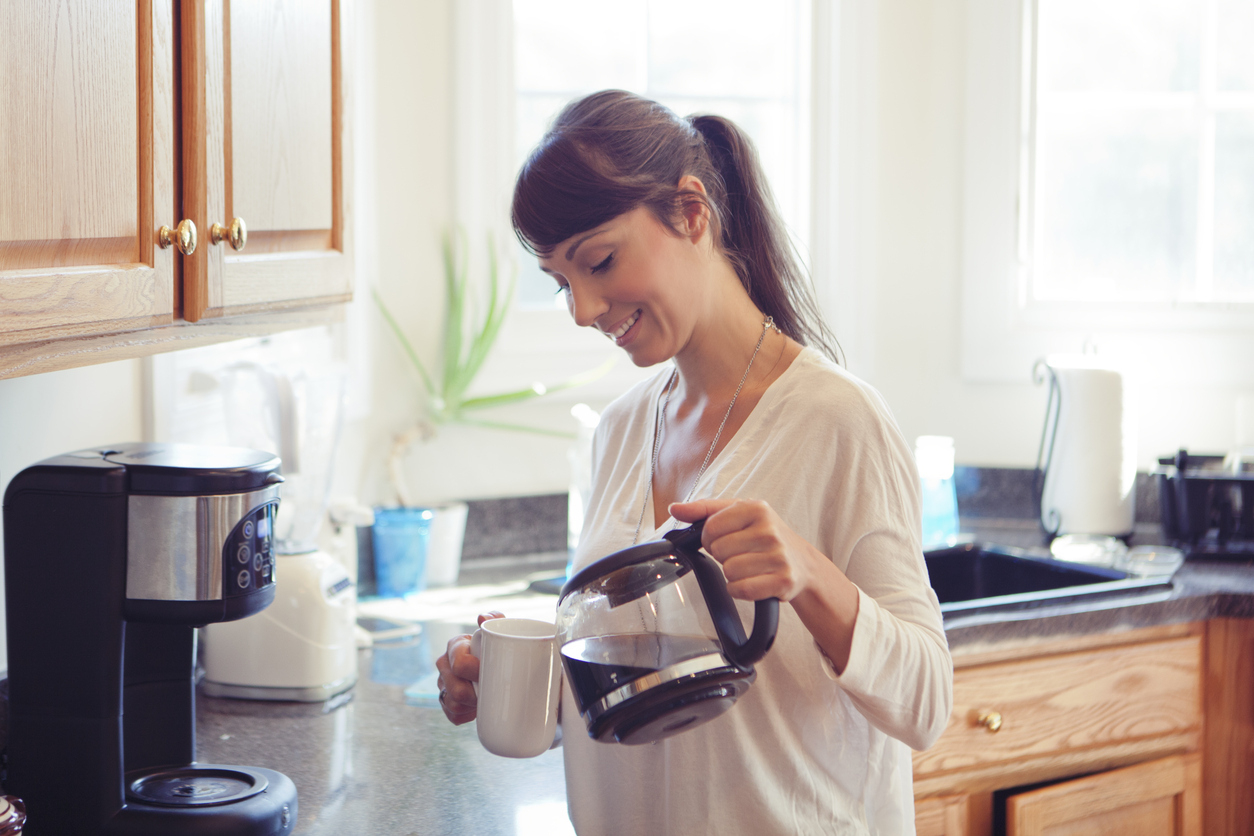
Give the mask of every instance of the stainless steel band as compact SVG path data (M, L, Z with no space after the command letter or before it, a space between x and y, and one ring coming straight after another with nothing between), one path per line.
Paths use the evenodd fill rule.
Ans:
M663 669L642 676L618 688L604 696L584 712L587 721L591 722L616 706L638 695L659 685L691 675L719 669L735 670L721 653L712 653L682 661Z
M234 526L253 509L279 499L279 485L273 485L248 493L202 496L167 496L131 494L128 498L128 536L127 597L131 599L192 601L217 600L223 597L223 547Z

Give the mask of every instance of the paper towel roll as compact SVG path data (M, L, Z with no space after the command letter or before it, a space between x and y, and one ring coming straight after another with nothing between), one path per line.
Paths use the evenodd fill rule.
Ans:
M1135 406L1122 372L1086 355L1052 355L1043 362L1052 379L1051 408L1047 411L1044 444L1048 451L1044 464L1045 476L1041 499L1042 522L1047 529L1058 534L1088 534L1122 536L1132 533L1135 511L1136 429Z

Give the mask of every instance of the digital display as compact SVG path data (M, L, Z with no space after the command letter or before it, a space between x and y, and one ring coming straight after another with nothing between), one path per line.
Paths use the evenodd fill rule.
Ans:
M260 538L268 537L270 532L270 520L268 515L260 518L257 523L257 536Z

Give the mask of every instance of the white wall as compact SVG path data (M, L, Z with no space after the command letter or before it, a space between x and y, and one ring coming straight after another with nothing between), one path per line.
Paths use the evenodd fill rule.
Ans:
M142 433L140 361L129 360L96 366L0 381L0 486L6 486L14 475L27 466L48 457L77 449L138 439ZM7 670L7 652L5 622L0 617L0 671ZM0 613L4 608L3 576L0 572Z
M884 393L908 439L923 434L953 435L959 463L992 466L1030 466L1035 462L1046 402L1045 388L1031 385L1031 369L1024 368L1022 384L978 384L963 380L960 369L960 310L964 29L965 3L949 0L882 0L880 5L878 73L879 190L874 384ZM1139 464L1142 470L1183 445L1197 451L1224 451L1239 443L1254 445L1254 393L1219 387L1166 386L1150 376L1140 378ZM1239 428L1238 411L1245 413Z

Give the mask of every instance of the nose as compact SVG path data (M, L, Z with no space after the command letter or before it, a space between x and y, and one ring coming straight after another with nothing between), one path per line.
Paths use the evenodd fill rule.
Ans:
M609 308L608 303L591 288L587 287L581 282L570 282L566 293L568 310L576 324L582 327L592 326Z

